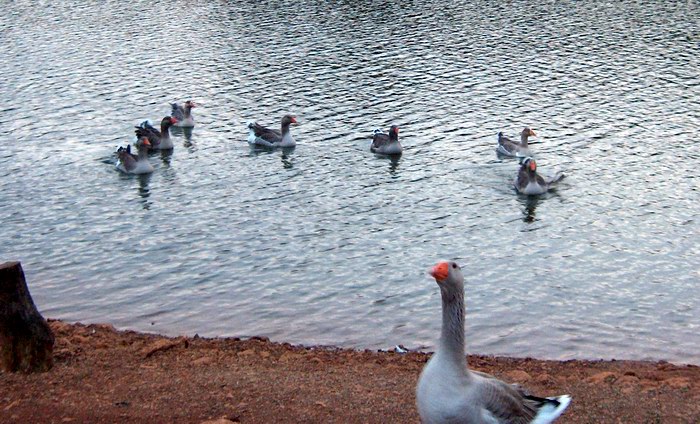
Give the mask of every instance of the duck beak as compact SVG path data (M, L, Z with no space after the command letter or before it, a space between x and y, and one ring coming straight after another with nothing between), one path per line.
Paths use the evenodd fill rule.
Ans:
M292 117L291 119L291 123L299 125L298 124L298 123L296 119L296 117Z
M441 282L447 279L449 272L449 266L447 262L440 262L431 269L429 273L437 282Z
M534 137L537 137L537 134L532 130L530 130L530 135Z
M175 118L171 117L170 122L171 120L171 124L174 124L178 122L179 121Z
M146 147L151 147L151 143L150 142L146 137L143 141L143 145L148 146Z
M530 161L529 166L529 167L531 171L535 171L536 169L536 165L535 161Z

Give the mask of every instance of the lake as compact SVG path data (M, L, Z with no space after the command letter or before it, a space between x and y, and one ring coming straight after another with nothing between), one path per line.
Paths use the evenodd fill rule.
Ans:
M0 22L0 41L5 65L0 77L0 222L0 261L21 260L36 304L45 316L71 321L112 323L119 328L174 335L267 336L276 341L376 349L434 349L440 326L440 292L426 271L440 259L455 259L465 270L468 352L556 359L583 358L659 359L700 364L700 6L695 2L526 2L522 1L320 2L301 0L241 2L58 2L5 2ZM193 131L173 130L175 150L150 157L156 171L146 176L123 175L115 169L114 150L133 141L133 126L148 118L155 123L170 112L169 102L197 101ZM532 149L542 174L566 173L557 190L535 199L517 195L511 185L519 163L495 156L496 133L516 135L527 125L540 135ZM291 151L254 149L246 143L248 120L277 128L284 113L295 113L300 124L291 130L299 145ZM373 129L399 125L404 154L398 159L377 156L368 151Z

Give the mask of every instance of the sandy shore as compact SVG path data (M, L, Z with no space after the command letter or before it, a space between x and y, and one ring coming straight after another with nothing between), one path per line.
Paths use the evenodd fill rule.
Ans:
M51 321L51 326L56 335L55 366L49 373L29 375L0 373L0 423L105 423L128 422L151 423L200 423L211 420L251 423L300 422L383 423L392 422L418 422L414 401L414 384L429 354L358 351L339 349L298 347L257 338L248 340L230 339L174 338L130 332L118 332L108 325L82 325ZM469 356L470 365L474 368L526 386L535 394L546 395L568 393L573 396L573 403L558 423L700 423L700 367L636 361L550 361L478 356Z

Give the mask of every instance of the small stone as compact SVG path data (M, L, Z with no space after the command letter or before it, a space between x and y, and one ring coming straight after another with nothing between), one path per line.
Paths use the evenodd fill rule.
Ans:
M241 357L245 357L254 355L256 353L254 349L248 349L237 353L237 356Z
M262 351L258 354L263 358L269 358L271 354L270 353L269 351Z
M587 378L585 381L589 383L596 384L607 383L611 384L617 379L617 375L613 372L605 371L606 372L601 372Z
M195 359L192 363L193 365L198 366L209 365L213 363L214 362L212 358L207 356L203 357L202 357Z
M153 343L143 351L145 358L148 358L156 353L164 351L169 350L177 346L181 343L181 340L162 339Z
M663 384L667 385L674 388L681 389L689 389L691 384L689 378L685 377L672 377L674 378L670 378L663 381Z

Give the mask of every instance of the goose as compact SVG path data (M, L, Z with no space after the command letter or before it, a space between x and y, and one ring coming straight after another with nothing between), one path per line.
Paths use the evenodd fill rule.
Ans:
M372 143L370 148L371 152L389 155L397 155L401 154L403 149L398 139L399 127L394 125L391 125L388 135L383 133L379 128L374 131Z
M154 168L150 163L148 159L148 151L151 145L148 139L143 137L137 141L136 146L138 155L131 154L131 145L129 145L125 148L121 147L116 151L118 159L115 167L120 171L129 174L145 174L153 172Z
M425 424L451 423L476 424L493 424L518 423L545 424L553 422L567 407L572 399L567 395L545 398L532 396L519 386L508 384L488 374L469 370L465 355L464 334L464 279L460 266L455 263L444 261L434 266L430 273L435 279L440 289L442 300L442 328L438 348L423 369L418 382L416 392L417 406L421 420Z
M147 121L142 122L139 126L136 126L136 136L139 138L145 137L149 139L152 150L162 150L173 149L174 145L170 137L169 128L178 122L178 120L170 116L166 116L161 121L161 127L160 132Z
M281 121L281 130L279 131L267 128L255 122L248 123L249 134L248 139L249 144L258 145L268 147L294 147L296 144L289 130L290 124L298 124L295 116L291 115L285 115Z
M525 127L521 133L521 141L517 142L507 137L501 132L498 133L498 141L497 152L503 155L511 157L522 157L531 155L528 146L528 137L530 136L537 137L536 133L532 129Z
M197 106L193 101L188 100L184 103L184 107L176 103L171 103L171 116L178 121L174 124L177 127L185 127L190 128L195 126L194 121L191 110Z
M543 194L552 188L557 183L563 179L565 175L561 172L557 172L552 178L544 178L536 172L537 168L536 161L530 157L525 157L521 162L520 168L514 182L514 186L518 193L529 195L536 195Z

